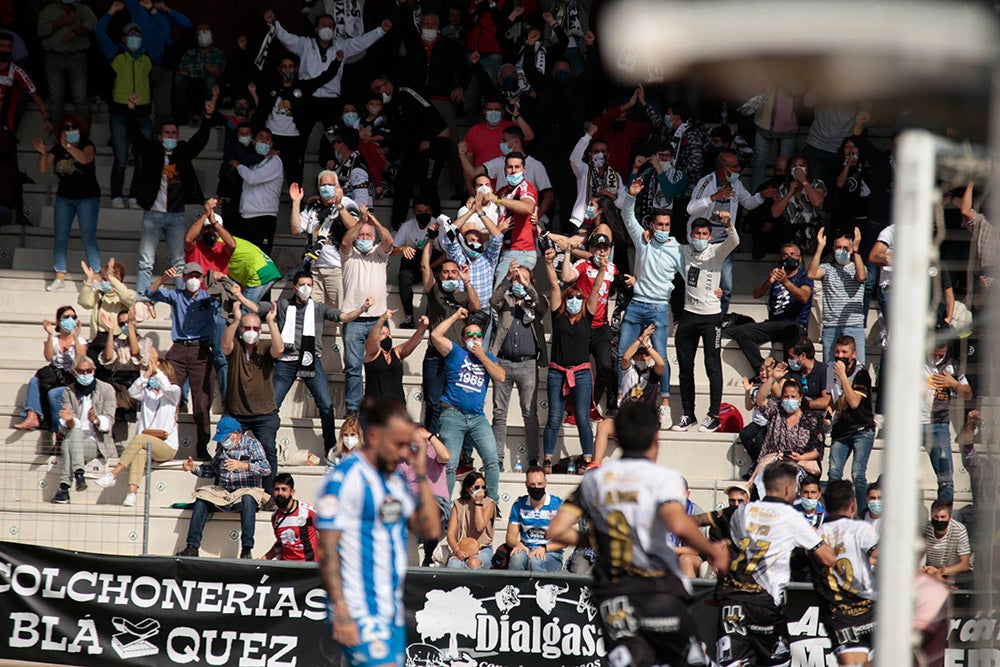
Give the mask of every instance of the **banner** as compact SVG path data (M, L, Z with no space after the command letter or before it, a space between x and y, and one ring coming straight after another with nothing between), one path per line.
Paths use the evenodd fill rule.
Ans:
M0 542L0 658L61 664L135 666L198 665L254 667L307 667L339 664L340 654L325 623L327 599L315 564L162 557L116 557ZM606 649L586 577L562 574L536 577L524 573L416 568L408 573L404 593L407 630L406 667L493 667L531 665L593 667L603 664ZM976 612L974 595L960 592L954 595L945 664L951 667L1000 665L1000 651L992 647L1000 636L1000 611ZM815 595L808 586L795 585L788 591L788 612L793 667L834 667L837 663L819 616ZM700 581L691 611L702 639L713 655L718 608L711 603L711 585Z

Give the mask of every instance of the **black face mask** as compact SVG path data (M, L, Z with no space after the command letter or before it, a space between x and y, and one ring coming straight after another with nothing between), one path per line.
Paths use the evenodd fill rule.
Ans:
M794 271L798 269L800 265L800 260L790 257L781 260L781 266L786 272L790 272Z
M207 233L200 236L200 241L204 244L208 246L214 246L217 241L217 236L214 234L209 234Z
M845 358L835 357L834 361L838 361L843 363L845 367L845 368L849 368L851 365L851 361L849 358Z
M392 338L385 338L380 341L380 346L383 351L388 352L392 350L393 346L393 342Z
M246 117L248 113L249 109L248 105L242 104L244 105L236 105L234 108L234 114L238 117Z
M428 213L418 213L420 214L415 214L415 218L418 224L422 227L427 226L431 220L432 214Z
M527 489L529 497L533 500L540 500L544 497L546 493L546 488L533 487Z
M0 62L9 62L12 56L12 52L0 51Z
M512 92L518 89L518 81L516 77L510 76L506 76L501 79L501 83L502 87L505 91Z
M932 520L931 522L933 526L936 531L942 531L946 530L950 522L946 521Z
M275 503L278 508L283 510L289 506L292 500L290 496L286 497L282 496L277 496L273 496Z
M282 81L287 82L292 82L295 77L295 73L282 73L281 76Z

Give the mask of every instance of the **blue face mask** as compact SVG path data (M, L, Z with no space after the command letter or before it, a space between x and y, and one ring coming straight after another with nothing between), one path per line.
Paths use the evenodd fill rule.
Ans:
M708 248L709 243L709 239L695 238L690 240L690 243L693 249L697 252L701 252Z
M817 509L818 505L818 499L812 498L800 498L801 507L808 512L813 512Z
M486 121L489 125L495 125L499 124L502 118L502 113L498 110L488 110L484 113Z
M734 185L740 180L740 174L736 173L730 172L727 178L729 184Z
M800 406L800 401L797 399L782 399L781 404L783 410L787 413L791 414L798 410Z
M870 513L872 514L881 516L883 509L883 500L873 500L868 502L868 508Z
M371 251L374 247L374 240L370 239L357 239L355 242L355 247L360 253L366 254Z
M321 185L318 190L320 195L324 200L328 201L333 200L336 194L336 190L335 186L331 185Z
M164 149L168 151L174 150L177 146L178 142L176 138L168 138L164 137L161 142Z
M582 310L583 302L582 298L577 297L573 297L566 300L566 310L572 315L578 314Z
M75 330L77 326L77 320L65 317L60 320L60 327L66 332L71 332Z
M352 128L359 122L360 118L358 113L354 112L345 112L342 116L342 120L344 124Z
M500 145L500 149L501 153L505 156L509 154L511 151L511 149L507 142L501 142Z
M585 218L592 219L596 218L597 212L596 207L591 205L587 205L585 212Z
M787 364L790 369L794 371L798 371L801 370L802 366L801 362L794 358L787 359Z
M113 288L110 282L103 279L100 284L101 291L106 293L111 292Z
M658 243L662 244L667 242L670 237L670 233L667 231L658 230L654 230L653 234L654 240Z
M120 326L121 336L126 339L129 333L129 326L126 324Z
M253 138L249 136L239 136L238 139L239 143L248 148L253 141Z
M264 142L259 142L255 142L255 149L258 154L262 156L267 156L271 149L270 145Z
M568 84L571 78L571 74L570 71L564 69L554 70L553 75L554 79L557 85L564 85Z
M442 290L446 291L451 292L455 291L459 289L461 285L461 281L456 279L450 279L448 280L441 280L441 286Z
M478 249L467 248L466 251L467 256L472 260L475 260L482 256L482 251Z
M521 283L515 283L511 285L511 290L515 297L520 298L524 298L527 294L527 290Z
M67 142L71 144L79 143L80 139L80 132L77 130L70 130L65 132L65 137Z
M524 179L524 172L517 172L519 173L506 174L506 183L512 187L516 187L521 184Z
M130 51L135 52L139 50L142 44L142 37L138 36L128 36L125 40L126 46Z
M83 387L88 387L95 381L95 376L92 372L91 374L81 375L76 376L76 382Z
M839 249L834 251L835 260L838 264L842 266L847 265L851 258L851 253L846 250Z
M147 383L147 387L154 390L160 388L159 380L154 376L149 378Z

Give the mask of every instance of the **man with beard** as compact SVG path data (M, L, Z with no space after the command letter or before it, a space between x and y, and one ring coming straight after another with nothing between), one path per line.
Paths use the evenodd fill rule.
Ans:
M281 473L275 477L272 497L277 508L272 515L271 520L276 539L275 545L262 557L267 560L306 561L316 561L318 552L318 537L316 529L317 515L313 505L295 499L294 479L289 473Z

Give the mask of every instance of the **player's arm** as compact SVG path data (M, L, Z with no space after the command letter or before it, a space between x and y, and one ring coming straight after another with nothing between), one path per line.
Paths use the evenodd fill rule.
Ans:
M717 572L721 576L728 573L730 558L728 549L724 542L712 543L703 535L697 525L686 512L686 508L678 501L670 501L660 505L659 514L661 519L672 533L703 555Z
M550 521L547 533L550 544L556 544L580 546L590 546L589 537L575 528L582 515L582 511L574 505L564 502L560 506L556 516ZM554 546L552 550L556 550Z
M836 563L836 554L834 550L829 544L824 541L816 549L811 552L812 557L821 565L828 568L833 568Z
M354 620L350 617L343 591L339 545L341 531L335 530L320 530L319 535L319 540L323 554L320 566L321 576L328 595L333 615L332 623L333 627L333 640L344 646L356 646L359 642L358 628Z

